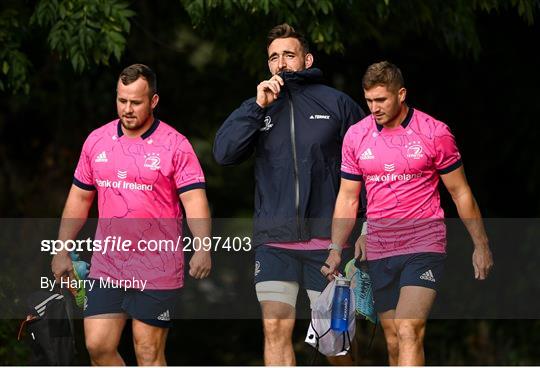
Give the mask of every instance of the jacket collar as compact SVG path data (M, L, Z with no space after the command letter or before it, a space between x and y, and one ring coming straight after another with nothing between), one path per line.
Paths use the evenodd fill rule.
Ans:
M286 85L295 85L310 84L321 83L323 78L323 74L321 70L317 68L310 68L302 71L296 72L282 72L278 74L284 79Z

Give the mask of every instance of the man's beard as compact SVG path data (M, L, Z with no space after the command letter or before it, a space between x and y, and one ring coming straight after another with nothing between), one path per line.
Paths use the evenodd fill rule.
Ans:
M300 72L306 69L307 68L301 68L297 70L293 70L289 68L286 68L279 70L274 74L277 74L285 72L292 73L296 72Z
M126 118L124 117L121 118L121 123L124 129L129 130L135 130L141 127L144 124L139 124L137 120L132 120L132 122L130 123L124 119Z
M144 126L146 122L150 119L151 119L151 115L152 111L150 110L148 113L147 117L144 121L140 122L141 121L137 120L136 116L122 116L120 120L123 127L127 130L135 130L139 129ZM131 117L135 118L130 122L129 122L125 119Z

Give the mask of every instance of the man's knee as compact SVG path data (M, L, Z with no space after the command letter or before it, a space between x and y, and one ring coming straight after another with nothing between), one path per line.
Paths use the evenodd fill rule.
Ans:
M92 359L98 359L101 357L116 353L117 345L111 344L107 341L96 336L86 336L85 341L86 347L89 354Z
M266 342L272 344L282 344L291 341L293 329L294 329L294 319L277 319L274 318L270 319L264 319L263 324L264 334Z
M84 318L85 343L91 358L94 362L103 360L104 358L108 363L113 355L118 356L117 350L120 336L125 324L125 318L121 315L114 316L110 315L109 317L99 318Z
M381 324L383 328L386 343L388 352L391 355L397 355L399 351L399 343L397 329L394 323L394 319L381 319Z
M385 334L385 338L387 346L387 348L390 354L397 354L399 350L399 342L398 335L394 333L390 333L392 334Z
M135 353L139 364L150 363L155 362L159 360L162 353L161 349L158 344L154 344L147 342L135 341L134 343Z
M134 347L138 365L157 365L155 364L164 365L165 363L164 352L166 339L168 332L168 328L162 328L150 325L138 320L134 319L132 327Z
M399 344L420 344L423 342L425 327L425 321L419 320L403 320L397 323L397 335Z

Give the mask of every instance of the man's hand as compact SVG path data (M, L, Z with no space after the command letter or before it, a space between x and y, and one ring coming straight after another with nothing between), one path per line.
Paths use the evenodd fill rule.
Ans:
M475 275L475 279L482 280L486 279L488 275L490 270L494 264L489 246L475 246L472 257L472 261L474 269Z
M357 240L355 244L355 249L354 258L359 260L361 262L366 260L366 235L360 235Z
M51 264L51 270L54 275L56 282L60 282L61 278L66 275L70 278L74 279L75 277L73 270L73 264L70 256L67 251L63 251L53 256Z
M277 99L279 95L281 88L284 84L283 80L280 76L276 74L269 79L261 82L257 87L257 91L256 102L261 108L265 108Z
M210 274L211 266L211 258L210 251L199 250L195 252L191 259L189 263L190 268L189 273L193 278L197 279L201 279L205 278Z
M329 280L327 281L331 281L339 274L338 268L341 262L341 254L337 250L331 249L329 254L323 266L319 271Z

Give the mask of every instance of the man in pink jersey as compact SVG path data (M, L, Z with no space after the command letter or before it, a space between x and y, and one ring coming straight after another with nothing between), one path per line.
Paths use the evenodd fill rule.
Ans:
M405 103L406 91L401 71L394 65L385 61L369 66L363 78L363 89L371 114L350 128L345 137L342 151L341 186L336 202L332 230L332 242L338 246L344 244L353 226L361 188L364 184L367 192L367 260L373 284L375 304L385 335L391 365L424 365L423 340L427 318L435 298L437 289L443 274L446 244L446 229L437 186L440 178L448 190L474 243L472 260L476 279L486 279L493 262L480 211L466 179L461 160L453 135L445 124L418 110L411 108ZM339 253L331 251L327 261L328 267L321 268L321 272L332 278L341 260Z
M84 308L84 322L86 345L94 365L125 365L117 350L121 334L128 317L132 318L133 339L137 362L141 365L165 365L165 342L180 289L183 285L184 263L183 247L172 243L163 248L150 247L153 241L181 239L182 205L185 211L188 224L194 237L202 238L210 236L210 214L206 196L204 175L192 147L186 138L164 122L154 118L153 111L158 103L155 74L149 67L137 63L123 70L117 82L117 109L119 118L93 131L85 141L62 217L59 233L59 240L75 239L86 219L96 193L98 200L99 220L94 243L101 242L102 249L94 251L89 278L91 286L86 289L87 297ZM207 277L211 267L210 253L200 249L194 253L189 264L189 274L198 280ZM73 276L72 264L67 252L63 251L53 257L52 270L57 280L66 274ZM131 242L127 248L114 247L115 244Z

